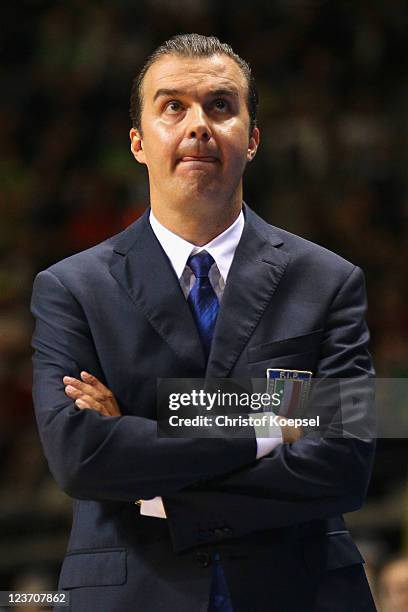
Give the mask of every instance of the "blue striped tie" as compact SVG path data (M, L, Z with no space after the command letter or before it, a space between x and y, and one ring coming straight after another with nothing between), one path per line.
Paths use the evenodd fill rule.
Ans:
M196 254L188 257L187 264L195 275L196 280L188 296L188 302L192 311L202 343L206 357L207 359L209 354L217 316L219 309L219 304L218 299L210 282L208 276L211 266L215 263L213 258L207 251L203 250Z

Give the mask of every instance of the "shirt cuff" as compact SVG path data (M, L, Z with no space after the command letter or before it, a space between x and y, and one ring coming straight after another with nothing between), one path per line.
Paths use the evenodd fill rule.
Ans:
M167 518L162 499L162 497L158 496L148 500L141 500L140 507L140 514L145 516L149 516L159 518Z
M268 454L283 442L282 432L280 426L272 423L273 424L268 424L254 425L257 447L256 459L259 459ZM262 413L262 415L272 415L275 413Z

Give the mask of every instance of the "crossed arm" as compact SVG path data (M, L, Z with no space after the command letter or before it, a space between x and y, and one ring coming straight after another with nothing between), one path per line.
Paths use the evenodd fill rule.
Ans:
M256 516L256 530L269 529L273 518L273 527L282 527L292 524L301 512L302 522L319 518L325 518L359 508L363 500L366 487L366 475L363 469L359 472L356 468L365 466L372 451L372 444L360 440L326 439L306 440L304 445L292 445L292 428L288 428L282 444L269 456L264 457L249 467L245 466L231 473L212 478L201 484L196 483L164 498L157 496L151 500L140 500L142 514L170 519L170 528L176 550L182 550L201 539L206 525L228 525L228 532L242 536L253 531L254 527L250 521L242 521L242 516ZM81 372L81 379L64 376L65 391L80 410L94 410L105 416L116 417L122 415L113 393L95 377L86 372ZM282 482L282 464L291 469L286 476L286 482ZM344 467L343 478L339 480L339 465ZM354 464L355 472L350 476L348 468ZM201 526L197 533L196 525Z
M214 440L157 438L155 421L130 415L121 416L118 406L109 390L100 388L98 380L80 373L77 363L97 363L86 319L80 306L58 278L49 272L38 275L34 290L32 306L37 322L33 343L36 350L34 361L34 396L40 433L51 469L60 485L74 497L92 499L134 500L162 495L175 550L180 550L197 543L197 526L212 524L228 524L236 537L255 531L329 517L360 507L365 495L373 454L373 444L359 440L303 438L292 444L282 444L265 457L255 462L256 446L254 439ZM366 349L368 336L364 322L364 292L360 276L352 273L335 298L327 324L327 351L320 362L320 375L324 376L329 367L333 373L337 360L345 376L355 375L357 371L370 373L371 364ZM69 371L71 380L61 380ZM247 516L257 516L253 524Z
M81 410L88 409L95 410L104 416L111 417L117 417L121 416L120 408L112 392L100 381L94 376L87 372L82 371L79 379L67 376L64 376L63 381L66 395L74 401L76 406ZM148 516L154 516L158 518L167 518L161 496L157 496L150 500L136 500L141 507L141 513ZM281 426L282 440L285 443L293 443L301 437L301 428L296 428L286 424ZM280 443L280 439L265 440L263 449L258 448L257 458L263 457Z

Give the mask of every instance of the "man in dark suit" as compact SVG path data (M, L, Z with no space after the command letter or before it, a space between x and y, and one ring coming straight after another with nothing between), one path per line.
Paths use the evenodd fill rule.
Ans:
M362 273L357 267L321 247L267 224L242 202L242 177L246 164L254 158L259 142L256 114L257 95L248 65L217 39L185 34L166 42L148 60L133 88L131 150L137 161L146 164L149 176L151 209L119 235L50 267L36 277L31 305L37 323L34 335L34 397L38 426L50 468L61 488L74 498L73 526L58 588L69 590L73 612L118 612L134 610L188 612L214 610L245 612L372 611L374 607L359 554L340 514L360 508L364 499L373 457L373 442L355 437L299 435L290 427L281 427L276 437L263 438L252 428L246 438L219 435L216 439L158 437L156 419L156 382L158 378L265 378L268 368L309 371L321 379L373 376L365 320L365 293Z

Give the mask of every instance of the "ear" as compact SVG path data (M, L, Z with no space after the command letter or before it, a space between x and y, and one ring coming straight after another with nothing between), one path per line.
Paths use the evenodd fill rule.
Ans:
M254 127L252 131L251 135L249 139L247 154L247 159L248 161L252 161L256 154L259 145L260 139L260 132L258 128Z
M141 133L136 128L132 128L129 133L131 144L131 151L133 155L138 162L142 164L146 164L145 155L143 149L143 141Z

